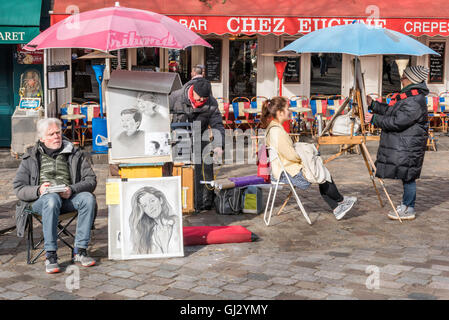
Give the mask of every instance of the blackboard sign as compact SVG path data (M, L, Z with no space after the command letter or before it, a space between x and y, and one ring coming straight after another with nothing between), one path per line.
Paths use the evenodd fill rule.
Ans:
M222 39L209 39L206 41L213 46L213 49L206 47L205 54L206 79L212 82L221 82L221 71L222 43Z
M444 83L444 72L445 64L444 66L445 52L445 41L433 42L433 41L429 43L429 47L441 55L439 56L433 55L429 55L429 66L430 72L429 79L429 83Z
M300 57L291 57L287 58L287 64L285 68L284 75L284 83L300 83ZM285 46L291 43L293 41L286 41L285 40L284 45Z
M121 69L124 70L128 70L128 62L127 57L128 59L128 54L127 49L121 49L120 51L121 65ZM110 59L111 63L111 69L116 71L118 63L118 59L114 58L112 58ZM119 55L118 54L118 51L113 51L109 53L115 56Z

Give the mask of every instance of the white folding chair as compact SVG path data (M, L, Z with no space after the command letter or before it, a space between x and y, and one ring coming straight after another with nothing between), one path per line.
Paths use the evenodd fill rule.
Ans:
M268 156L268 160L271 165L275 161L279 161L280 165L282 169L280 177L282 176L282 173L284 173L292 192L295 196L298 205L303 215L307 221L310 225L312 224L310 219L307 214L303 206L287 173L280 159L277 151L275 148L267 146ZM268 197L264 215L264 220L267 226L269 225L271 218L275 201L276 199L277 192L279 185L287 185L284 183L280 182L280 178L276 181L271 180L271 185ZM268 206L270 205L270 201L273 188L275 188L270 210L268 217L267 218Z

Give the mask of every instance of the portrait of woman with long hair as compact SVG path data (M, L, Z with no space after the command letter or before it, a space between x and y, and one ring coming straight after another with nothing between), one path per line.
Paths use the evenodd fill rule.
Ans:
M164 254L179 251L179 230L180 224L179 220L166 198L165 194L156 188L148 186L144 186L137 190L133 195L131 201L132 211L129 217L130 235L133 254L156 254L160 253Z

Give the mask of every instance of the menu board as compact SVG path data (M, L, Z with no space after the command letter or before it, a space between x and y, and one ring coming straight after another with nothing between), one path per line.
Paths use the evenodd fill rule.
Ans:
M441 55L439 56L433 55L429 55L429 66L430 72L429 79L429 83L444 83L444 72L445 64L444 66L445 52L445 42L441 41L435 42L429 42L429 47Z
M222 39L209 39L206 41L214 47L212 48L205 48L205 59L206 75L206 79L212 82L221 82L221 68L222 46Z
M128 59L128 54L127 49L120 49L121 67L122 70L128 70L128 62L127 57ZM111 64L111 68L112 70L116 70L118 65L118 59L114 58L111 58L110 60ZM119 55L118 54L118 51L112 51L109 53L115 56Z
M287 64L285 68L284 75L284 83L300 83L300 57L288 57L287 60ZM291 43L293 41L286 41L285 40L284 45L285 46Z

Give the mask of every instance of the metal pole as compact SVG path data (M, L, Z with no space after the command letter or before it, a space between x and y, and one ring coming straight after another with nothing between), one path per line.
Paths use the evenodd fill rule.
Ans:
M43 64L44 82L44 97L43 101L45 114L45 118L49 117L48 116L48 102L49 96L48 96L47 79L47 61L48 49L44 49L44 59Z

